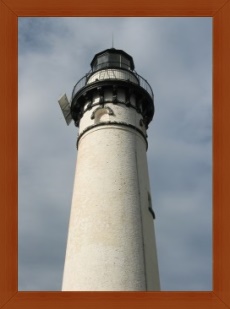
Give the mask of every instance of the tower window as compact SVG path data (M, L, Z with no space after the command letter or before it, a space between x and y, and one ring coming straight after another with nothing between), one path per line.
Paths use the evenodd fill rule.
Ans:
M150 193L148 191L148 209L152 216L154 220L155 218L155 214L152 208L152 204L151 197Z
M95 124L102 122L104 122L109 121L109 117L108 110L105 108L101 108L97 110L95 114Z

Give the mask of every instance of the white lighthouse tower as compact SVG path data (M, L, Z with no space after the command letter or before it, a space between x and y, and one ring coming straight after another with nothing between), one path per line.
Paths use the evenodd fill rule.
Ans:
M62 288L63 291L143 291L160 290L157 256L154 229L154 213L152 209L146 152L147 148L147 136L146 131L154 113L153 92L148 82L135 72L133 58L122 50L112 48L103 51L95 55L91 63L91 71L78 82L73 89L71 107L64 95L59 101L67 122L72 118L79 129L77 141L77 162L70 219Z

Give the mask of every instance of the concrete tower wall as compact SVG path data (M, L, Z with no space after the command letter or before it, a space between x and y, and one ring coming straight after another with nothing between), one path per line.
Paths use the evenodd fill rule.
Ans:
M63 283L63 291L134 291L159 290L159 279L152 214L148 209L151 203L146 154L145 128L140 121L142 117L136 110L123 104L106 103L104 107L98 105L99 97L95 95L92 108L84 113L80 123L77 163L70 220ZM109 99L112 94L107 92L105 100ZM124 94L121 89L119 94L121 98Z

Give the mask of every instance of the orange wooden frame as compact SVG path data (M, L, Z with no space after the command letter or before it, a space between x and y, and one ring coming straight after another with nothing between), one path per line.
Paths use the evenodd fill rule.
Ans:
M230 184L230 140L228 134L230 130L230 122L228 118L230 114L230 80L230 0L143 0L137 2L133 0L118 0L114 1L102 0L90 0L86 1L72 0L0 0L0 96L1 100L0 119L0 139L2 149L0 153L0 243L0 308L10 309L17 308L49 309L54 308L93 308L97 307L106 308L154 308L161 309L172 308L203 309L207 308L218 309L230 308ZM37 16L135 16L196 16L213 18L213 110L213 243L213 291L205 292L94 292L18 292L17 223L17 104L17 36L18 16L22 17Z

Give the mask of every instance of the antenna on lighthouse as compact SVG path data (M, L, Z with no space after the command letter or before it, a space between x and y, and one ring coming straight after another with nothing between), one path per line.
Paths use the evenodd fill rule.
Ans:
M65 93L58 101L64 117L66 121L67 125L69 125L72 120L72 118L70 108L70 104L66 95Z

